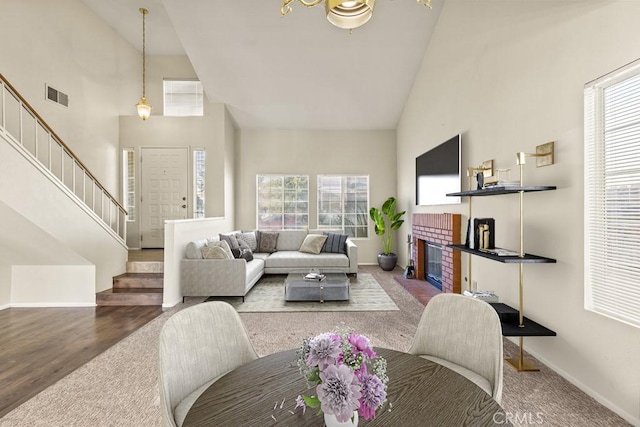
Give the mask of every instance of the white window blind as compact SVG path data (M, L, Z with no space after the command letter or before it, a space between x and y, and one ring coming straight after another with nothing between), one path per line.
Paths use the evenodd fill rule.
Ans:
M193 218L205 218L205 153L204 149L193 149L193 169L194 177L193 188L194 192L193 196L194 204L194 211Z
M128 213L127 221L136 221L136 204L135 181L135 151L132 149L123 149L123 182L124 206Z
M368 238L369 208L369 176L350 176L318 175L318 229L341 229L352 238Z
M257 175L257 216L256 223L258 229L308 229L309 205L309 177L302 175Z
M175 80L165 79L163 84L164 96L164 116L203 116L203 90L201 82L197 80Z
M584 167L585 187L585 308L640 328L640 60L633 64L613 72L585 86L585 163Z

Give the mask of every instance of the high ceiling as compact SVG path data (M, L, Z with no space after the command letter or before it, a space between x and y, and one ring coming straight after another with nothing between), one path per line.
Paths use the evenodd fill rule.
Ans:
M147 55L187 55L203 86L209 102L224 102L241 129L332 129L339 130L378 129L395 129L439 15L443 0L433 0L433 9L424 8L414 0L377 0L373 17L367 24L351 33L332 26L326 19L323 5L307 8L299 3L292 3L293 12L284 17L280 16L280 0L82 0L86 5L140 51L142 51L140 6L149 10L146 20Z

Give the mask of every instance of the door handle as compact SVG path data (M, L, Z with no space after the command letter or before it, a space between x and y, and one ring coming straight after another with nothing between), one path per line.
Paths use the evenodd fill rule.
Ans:
M186 208L187 207L185 203L184 205L183 203L182 208Z

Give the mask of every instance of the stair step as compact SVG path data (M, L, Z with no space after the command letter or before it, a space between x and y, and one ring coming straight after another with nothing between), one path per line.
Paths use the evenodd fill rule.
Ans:
M121 306L144 305L162 305L163 301L163 289L147 288L123 288L121 289L108 289L102 292L96 293L96 304L99 306Z
M120 275L113 277L113 288L116 289L138 288L151 289L163 289L163 273L125 273Z
M126 273L163 273L164 269L164 263L161 261L129 261L126 265Z

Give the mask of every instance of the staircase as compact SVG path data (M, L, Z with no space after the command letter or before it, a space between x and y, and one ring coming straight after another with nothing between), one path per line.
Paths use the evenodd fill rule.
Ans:
M129 251L129 260L126 267L126 273L113 277L113 287L104 291L96 293L96 305L101 306L122 306L145 305L163 305L163 250L141 250L137 251Z

